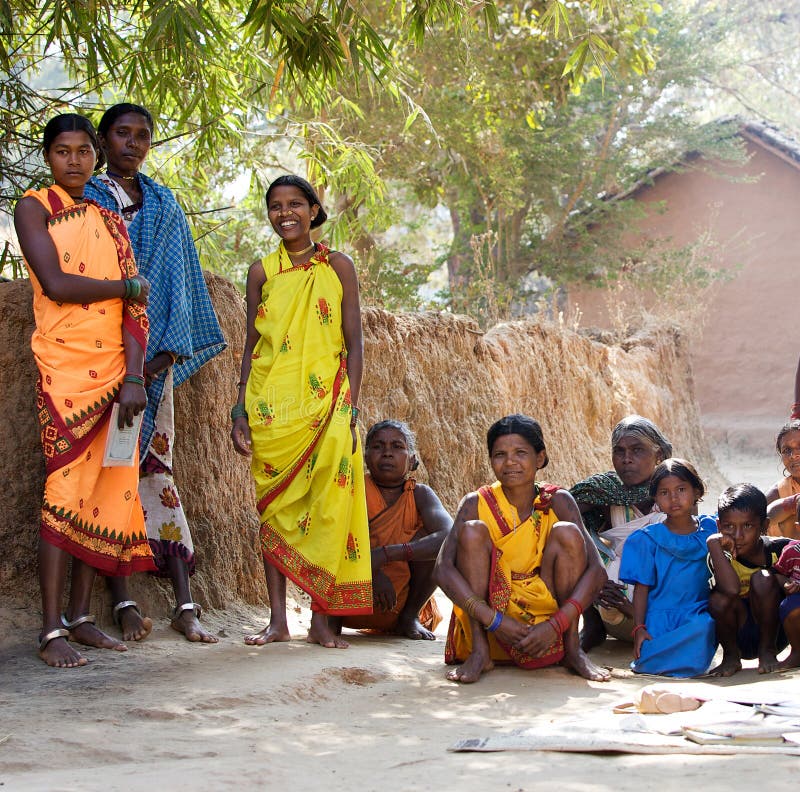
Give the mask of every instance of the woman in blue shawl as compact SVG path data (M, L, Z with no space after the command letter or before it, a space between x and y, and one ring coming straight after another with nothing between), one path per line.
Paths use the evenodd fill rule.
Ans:
M172 452L174 441L173 390L226 346L209 296L186 217L171 191L138 171L152 143L153 121L149 112L140 106L124 102L107 109L98 126L98 137L107 159L107 172L90 180L85 195L121 215L127 226L139 271L151 284L149 311L150 331L145 368L148 401L140 441L140 495L145 512L148 535L157 566L156 574L170 578L177 599L171 625L190 641L217 642L199 623L200 607L192 601L188 579L195 569L194 549L189 528L172 475ZM151 631L151 620L142 616L136 603L130 599L125 578L110 578L115 620L120 624L125 639L141 640Z

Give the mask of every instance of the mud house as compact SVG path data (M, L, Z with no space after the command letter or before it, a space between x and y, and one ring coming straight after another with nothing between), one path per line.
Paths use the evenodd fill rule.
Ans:
M692 344L691 358L702 424L711 438L750 450L767 453L777 429L789 414L800 344L800 314L798 310L800 227L797 212L800 201L800 144L764 124L741 121L738 133L744 141L748 157L746 163L729 167L700 159L681 171L654 174L628 196L651 206L663 205L663 211L648 211L640 226L643 237L669 239L668 244L683 248L708 231L720 245L717 266L728 271L730 277L704 295L704 322ZM610 327L609 296L596 289L581 287L569 289L570 310L582 310L581 326ZM636 298L652 305L658 294L638 294ZM685 300L698 299L688 290Z

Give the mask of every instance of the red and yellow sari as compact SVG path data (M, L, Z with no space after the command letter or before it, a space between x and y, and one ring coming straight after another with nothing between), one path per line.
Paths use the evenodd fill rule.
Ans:
M342 285L322 245L308 263L294 268L282 245L262 261L266 276L255 324L260 337L254 349L245 400L252 438L252 466L261 525L261 546L264 559L285 574L312 597L312 609L336 616L372 613L371 559L360 441L353 453L351 429L351 405L341 313Z
M126 366L122 335L123 324L144 350L147 340L147 318L142 304L113 299L80 305L51 301L44 293L33 271L29 267L36 327L30 342L40 374L37 386L37 411L47 474L41 518L41 537L107 575L125 575L154 568L138 494L138 466L102 468L111 409L119 393ZM57 249L63 272L98 279L118 280L136 275L136 268L124 224L116 215L88 201L75 202L63 189L56 186L25 193L39 201L50 214L47 227Z
M499 481L478 490L478 518L488 526L493 544L489 584L488 602L493 608L525 624L534 625L547 620L558 608L558 603L539 575L544 549L552 527L559 519L551 508L551 500L558 487L553 485L538 485L531 516L520 524L516 508L506 499ZM513 663L528 670L558 663L564 656L563 642L560 638L544 656L532 657L498 640L495 633L487 633L492 661L503 663ZM452 664L465 661L473 649L469 615L454 605L445 648L445 663Z

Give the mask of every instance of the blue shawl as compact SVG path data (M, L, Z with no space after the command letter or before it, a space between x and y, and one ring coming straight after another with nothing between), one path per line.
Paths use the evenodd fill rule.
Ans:
M198 256L185 215L171 191L143 174L139 174L143 198L143 206L129 226L128 230L139 271L151 284L147 313L151 325L146 357L148 362L161 352L170 352L178 356L173 368L174 386L178 386L227 346L213 308L203 276ZM146 453L153 433L155 416L164 388L164 374L153 379L147 391L148 402L143 421L140 445L142 456ZM119 210L114 194L98 179L92 178L86 186L85 194L113 212Z

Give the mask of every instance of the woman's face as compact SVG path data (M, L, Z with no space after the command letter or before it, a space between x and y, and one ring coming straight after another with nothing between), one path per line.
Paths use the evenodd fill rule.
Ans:
M780 447L780 453L783 464L791 477L800 480L800 431L793 430L788 432L781 438Z
M112 124L105 135L100 134L99 138L105 152L109 170L118 175L126 176L135 174L138 170L149 152L152 140L152 132L146 118L139 113L129 112L118 117Z
M59 134L53 141L43 157L50 168L54 182L75 197L81 196L85 185L92 176L97 160L97 155L92 139L86 131L66 131Z
M414 455L410 453L406 439L402 432L394 428L385 428L376 432L371 436L370 441L365 450L365 463L374 482L381 486L397 486L404 481L411 469L414 459Z
M621 437L612 449L612 459L613 467L625 486L636 486L648 482L652 477L655 467L663 460L660 451L655 449L652 445L636 434L628 434Z
M535 481L536 472L543 466L546 454L544 450L537 452L533 446L522 436L518 434L509 434L498 437L493 446L490 456L490 462L494 473L498 481L506 488L515 488L521 486L532 486Z
M309 238L311 221L315 218L319 208L317 204L311 205L302 190L296 186L282 185L272 189L269 196L268 209L268 217L274 230L284 242L303 241Z

